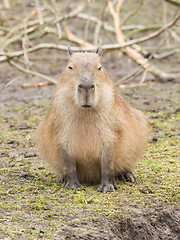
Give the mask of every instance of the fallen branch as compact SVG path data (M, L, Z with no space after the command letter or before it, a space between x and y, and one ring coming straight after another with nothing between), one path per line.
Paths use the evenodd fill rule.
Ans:
M56 24L58 36L59 39L63 38L62 37L62 32L60 23L59 22ZM48 6L48 7L53 14L55 15L56 19L58 19L58 16L55 10L50 6Z
M12 83L18 79L19 78L14 78L12 79L11 79L7 81L6 82L3 87L0 88L0 92L1 92L6 88L12 84Z
M153 53L152 58L157 59L161 59L166 58L175 54L176 54L180 53L180 49L173 49L173 50L166 52L165 52L161 54L154 54Z
M126 42L122 44L108 44L102 45L102 48L105 50L112 50L119 49L139 43L149 40L159 35L167 29L174 25L178 20L180 18L180 14L177 14L174 19L164 26L158 30L146 36L142 37L132 40ZM56 49L60 50L67 51L67 45L48 43L42 43L28 49L29 54L31 52L33 52L42 49ZM21 50L22 51L10 52L5 52L1 51L0 54L0 62L6 61L7 59L15 57L18 57L24 54L25 53ZM73 51L94 51L98 48L94 46L95 47L71 47Z
M140 2L138 6L136 7L138 8L136 8L126 16L125 16L123 20L122 18L121 25L122 27L125 23L125 21L126 23L128 19L129 21L129 17L130 18L136 14L140 9L142 6L144 2L144 0L140 0Z
M54 84L48 81L44 81L42 82L34 83L30 83L22 84L21 87L24 88L29 88L40 87Z
M30 29L40 27L38 26L34 26L37 25L39 23L39 19L33 20L28 22L29 18L30 18L38 13L38 12L39 11L35 10L31 12L22 22L11 29L10 30L2 40L1 43L1 50L5 48L7 44L6 42L8 41L12 41L9 38L14 34L19 31L22 32L20 31L24 32L26 30L28 34L28 30L29 29L24 29L25 23L26 21L26 26L27 28L29 27ZM16 35L12 37L12 39L17 38L18 38L19 34L16 36ZM22 33L20 34L21 36L22 34Z
M21 41L23 36L26 34L26 35L31 33L38 29L39 26L32 26L34 27L30 27L30 28L25 30L24 32L24 30L19 33L11 38L9 38L2 44L1 45L1 51L3 51L3 49L7 48L8 45L14 43L12 42ZM33 39L31 38L33 37L29 38L29 39Z
M35 3L38 15L39 23L41 25L45 24L44 23L43 15L40 7L40 3L39 0L35 0Z
M123 84L118 86L120 89L132 88L145 86L145 84L144 83L140 84L142 83L132 83L134 84L124 85Z
M169 31L172 37L175 41L176 42L179 44L180 44L180 38L177 34L177 33L173 31Z
M25 73L40 77L41 78L46 80L54 84L58 83L57 82L56 80L52 79L52 78L38 72L33 71L25 68L18 64L12 60L9 60L9 63L13 66L17 68L19 70Z
M177 78L177 75L171 74L166 73L162 71L152 64L146 59L138 52L134 49L128 46L123 50L129 57L130 57L139 64L143 66L144 69L151 73L156 77L161 80L171 80ZM119 13L123 0L119 0L116 6L116 11L115 11L113 6L112 1L108 1L108 6L111 14L114 20L115 31L116 35L117 42L121 44L124 44L125 42L120 26ZM177 22L180 17L180 13L178 13L174 19L156 32L156 36L158 35L167 29L167 25L169 27L173 25ZM148 38L148 39L153 37L155 32L147 36L141 38L141 41L143 38L143 41Z
M81 5L76 9L69 13L65 14L62 16L54 18L54 16L52 17L47 17L43 19L44 23L45 23L45 27L49 26L47 25L59 24L57 23L64 21L62 20L66 20L74 17L79 13L85 8L86 4L83 5ZM6 36L2 41L1 44L1 50L5 49L4 48L4 45L9 37L13 35L16 32L20 30L24 30L24 22L28 20L27 19L26 17L22 23L14 27ZM27 22L27 27L31 27L39 24L39 19L37 19Z
M176 0L164 0L170 3L171 4L175 5L176 6L180 6L180 1Z
M129 40L128 39L132 38L132 36L136 34L141 32L150 30L154 30L162 28L162 24L160 25L161 24L157 24L153 25L145 26L141 28L134 29L128 33L127 34L126 33L125 40Z
M138 66L133 72L121 79L116 83L114 84L117 86L118 86L122 84L130 82L132 79L133 78L138 75L142 73L143 69L142 66Z
M104 29L109 31L111 32L115 32L115 31L114 27L111 26L106 22L103 23L100 19L94 16L91 16L87 14L83 13L79 13L77 16L82 19L87 20L88 20L97 24L100 22L102 26L103 24ZM122 30L124 31L138 29L145 28L146 26L138 24L139 25L132 25L122 26Z
M163 82L165 81L172 80L176 79L180 77L180 73L175 74L171 73L166 73L158 68L154 65L151 65L151 73L157 78L161 81Z
M116 35L117 42L120 44L124 44L125 42L124 37L122 33L122 31L120 27L119 13L121 8L122 2L122 0L119 0L116 6L116 10L115 10L111 1L108 1L108 7L111 14L114 20L115 31ZM144 58L141 54L134 49L128 46L122 51L124 52L131 58L139 64L143 66L146 70L148 68L150 64L149 64L148 60Z
M94 47L93 45L85 41L84 41L73 34L69 29L65 23L63 25L65 33L66 33L67 37L70 41L78 43L78 44L83 46L86 47Z

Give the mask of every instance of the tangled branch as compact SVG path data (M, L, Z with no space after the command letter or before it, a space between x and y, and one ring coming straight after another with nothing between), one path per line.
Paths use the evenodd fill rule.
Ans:
M90 1L83 5L79 5L74 9L64 14L60 13L59 9L55 9L49 5L41 7L38 0L36 3L36 9L31 12L19 23L12 27L8 27L0 26L0 30L5 34L0 37L1 48L0 51L0 63L5 61L9 62L12 66L25 73L37 76L45 80L45 82L37 84L33 84L33 86L40 86L47 85L49 82L56 85L56 80L44 74L29 69L30 62L29 58L31 53L45 49L54 49L62 51L66 51L70 41L76 44L76 46L72 46L72 51L96 51L99 37L102 31L109 34L112 40L115 34L116 42L110 41L101 45L105 53L112 50L119 50L127 55L131 59L141 66L134 71L120 80L120 84L128 83L130 81L136 76L140 74L144 71L141 81L142 84L145 80L147 72L148 72L163 81L176 78L180 74L169 74L164 72L152 63L152 58L161 59L179 53L179 49L175 48L160 54L155 53L150 55L147 59L142 51L137 50L138 45L157 37L164 32L175 26L180 18L180 13L178 12L173 19L163 26L159 24L149 26L139 25L124 25L132 16L136 15L145 1L140 0L140 2L134 10L129 12L121 21L121 13L123 9L124 0L119 0L114 4L112 0L108 0L101 13L104 17L91 16L84 12L89 4L94 4ZM85 40L76 33L71 30L72 20L83 21L85 20L92 24L95 24L95 27L93 41L86 30L87 39ZM45 42L39 41L43 36L53 34L58 41L51 42ZM152 31L132 40L125 40L130 36L132 37L134 33L145 31ZM179 41L175 28L168 33L170 33L175 43ZM20 58L23 58L26 66L25 67L18 63ZM114 28L110 22L110 16L113 20ZM18 43L21 43L21 47L19 47ZM108 18L104 18L106 14ZM127 34L123 34L126 30Z

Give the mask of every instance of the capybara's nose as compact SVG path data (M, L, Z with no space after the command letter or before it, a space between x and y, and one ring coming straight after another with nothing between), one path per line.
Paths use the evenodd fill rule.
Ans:
M87 92L90 90L94 90L95 89L95 85L93 84L86 84L82 83L84 84L80 84L79 83L78 88L79 91L84 90Z

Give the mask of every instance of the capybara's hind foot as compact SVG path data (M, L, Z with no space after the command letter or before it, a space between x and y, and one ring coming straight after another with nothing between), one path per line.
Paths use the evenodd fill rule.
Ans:
M128 171L126 172L122 172L117 175L116 178L121 181L126 182L132 182L132 183L136 182L136 178L133 173L132 173Z

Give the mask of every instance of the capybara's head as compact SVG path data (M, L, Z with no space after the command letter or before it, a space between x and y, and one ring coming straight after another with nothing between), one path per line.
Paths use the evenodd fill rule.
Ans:
M73 87L74 85L75 95L75 102L81 107L86 108L90 108L96 106L100 97L101 97L99 93L101 92L100 90L103 86L104 81L107 79L107 75L100 62L100 57L102 50L103 49L99 48L98 49L96 53L88 52L84 52L72 53L71 49L69 48L70 59L69 63L67 67L66 74L68 70L68 72L69 82L70 80Z

